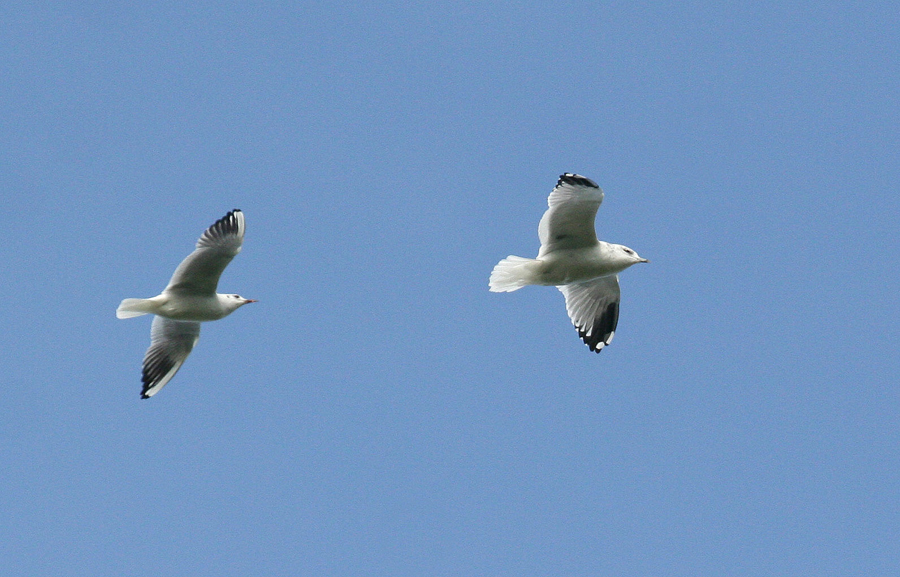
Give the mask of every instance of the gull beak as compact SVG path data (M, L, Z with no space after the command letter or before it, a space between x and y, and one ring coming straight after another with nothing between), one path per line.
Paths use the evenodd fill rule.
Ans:
M638 262L646 263L650 263L650 260L648 259L642 259Z
M245 303L243 304L253 303L258 302L258 300L252 299L245 299Z

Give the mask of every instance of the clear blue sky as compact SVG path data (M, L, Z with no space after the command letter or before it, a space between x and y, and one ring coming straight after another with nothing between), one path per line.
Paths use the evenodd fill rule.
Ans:
M0 554L4 574L22 576L355 576L867 576L900 574L900 305L900 67L900 8L896 2L467 2L410 4L383 0L366 8L359 3L5 2L0 7L0 182L5 227L0 253L4 282L0 419ZM607 192L596 223L601 239L629 245L652 262L623 273L621 317L614 344L596 356L579 341L557 290L533 286L511 294L488 293L489 270L503 256L537 254L537 226L551 188L564 170L594 178ZM157 295L205 227L234 207L247 214L246 241L218 288L261 301L204 328L199 344L177 377L156 398L140 401L140 361L149 342L149 317L117 321L114 312L121 298Z

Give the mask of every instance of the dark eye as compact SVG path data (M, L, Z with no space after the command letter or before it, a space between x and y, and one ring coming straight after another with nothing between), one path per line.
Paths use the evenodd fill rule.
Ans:
M625 251L626 253L630 254L634 254L634 252L630 249L626 248Z

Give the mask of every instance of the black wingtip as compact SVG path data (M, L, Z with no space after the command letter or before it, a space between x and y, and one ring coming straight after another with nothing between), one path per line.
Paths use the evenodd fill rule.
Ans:
M573 173L565 173L560 176L557 185L568 184L578 186L585 186L595 188L599 188L598 184L586 177Z
M617 325L619 314L619 306L617 302L613 302L605 309L601 315L594 320L590 336L587 335L587 328L583 329L576 327L579 336L592 352L599 353L611 342L611 335L614 335Z
M241 209L234 209L214 223L205 231L201 241L208 237L214 237L237 233L239 230L239 222L235 215L242 213Z

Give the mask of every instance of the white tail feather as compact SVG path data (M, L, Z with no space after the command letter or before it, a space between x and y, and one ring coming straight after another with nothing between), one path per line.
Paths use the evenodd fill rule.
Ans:
M155 313L156 305L151 299L145 299L129 298L123 300L116 311L116 316L120 319L131 318L147 314Z
M530 259L511 255L500 261L494 268L490 277L489 284L491 292L511 292L533 283L534 270L539 261L535 259Z

